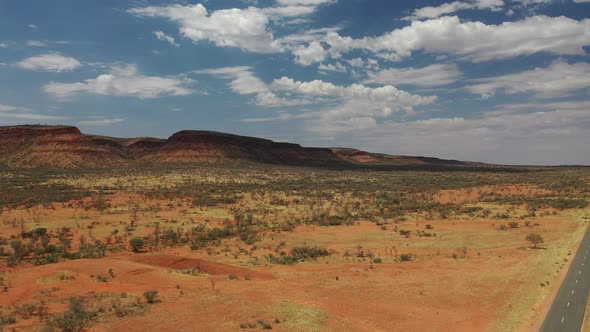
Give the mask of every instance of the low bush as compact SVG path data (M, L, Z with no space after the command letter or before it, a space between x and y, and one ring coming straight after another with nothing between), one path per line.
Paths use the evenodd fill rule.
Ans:
M154 290L149 290L145 292L144 293L143 295L147 302L148 303L152 304L156 302L156 298L158 294L158 291Z
M413 261L412 260L414 259L414 255L412 254L401 254L399 258L401 262Z

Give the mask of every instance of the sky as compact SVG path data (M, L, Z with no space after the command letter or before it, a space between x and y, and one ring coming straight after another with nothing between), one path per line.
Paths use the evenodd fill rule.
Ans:
M0 125L29 124L65 124L77 126L85 133L122 137L148 136L165 138L183 129L212 130L322 147L354 147L367 151L508 164L590 164L590 0L479 0L457 1L355 0L214 0L190 1L50 0L0 0Z

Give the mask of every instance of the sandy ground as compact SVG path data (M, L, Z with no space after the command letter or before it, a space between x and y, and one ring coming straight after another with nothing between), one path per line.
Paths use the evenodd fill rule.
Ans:
M10 287L0 298L0 306L7 307L41 303L47 305L50 315L64 311L71 296L84 296L91 307L104 310L90 330L95 331L231 331L240 330L240 324L263 320L272 324L274 331L518 331L533 329L539 321L569 257L585 227L581 212L561 212L557 214L527 220L538 226L498 230L498 225L507 221L478 219L468 220L411 220L381 227L367 221L351 226L301 226L290 232L265 236L254 251L235 239L224 240L208 254L205 250L191 251L187 246L135 253L127 252L110 253L103 259L82 259L41 266L23 265L13 268L0 266ZM81 236L103 238L129 220L129 212L101 213L55 204L53 208L38 208L11 211L2 215L4 221L25 219L28 229L47 225L74 227L74 240ZM225 218L224 209L190 210L180 199L172 204L174 208L151 214L142 212L136 230L137 234L149 234L154 221L182 216L217 225ZM285 251L295 246L316 245L335 251L333 255L313 261L290 265L271 265L263 258L282 243ZM440 200L470 202L483 193L455 191L440 193ZM22 330L37 330L45 324L35 316L19 320L13 327ZM147 201L128 195L113 197L114 210L132 200L151 205L167 201ZM402 236L393 229L426 230L427 223L435 237ZM524 238L533 231L543 235L545 242L541 249L532 249ZM115 304L121 302L139 310L119 317L110 312ZM141 307L143 291L157 289L159 302ZM3 237L17 234L21 229L5 222L0 228ZM382 263L371 263L371 258L355 256L359 250L382 259ZM398 262L400 254L416 255L412 262ZM193 276L179 271L196 268L199 272ZM110 276L105 282L96 279L100 275ZM240 247L250 253L239 252Z

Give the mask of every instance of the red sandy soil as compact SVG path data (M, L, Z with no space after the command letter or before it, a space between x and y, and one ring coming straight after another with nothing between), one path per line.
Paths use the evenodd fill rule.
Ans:
M211 275L235 275L244 278L249 278L265 280L274 279L274 276L270 273L228 265L196 258L189 258L163 254L150 254L146 255L135 255L128 258L130 261L174 270L191 269L196 267L199 272Z
M167 254L120 254L102 259L69 261L37 267L18 267L8 275L12 285L7 296L0 297L0 305L9 306L31 303L44 299L48 302L51 314L66 309L65 299L80 295L88 297L94 294L126 292L140 297L145 290L158 289L162 303L151 305L145 314L102 321L90 329L96 331L126 330L131 331L153 330L172 331L227 331L238 330L239 323L261 319L268 321L279 318L285 323L272 325L274 330L315 330L293 328L284 312L276 311L284 302L326 313L323 330L336 331L484 331L504 315L503 309L516 305L515 294L526 292L531 284L538 289L538 280L532 279L527 266L539 251L516 249L508 239L499 239L498 245L488 250L470 249L469 258L456 260L446 255L421 258L413 262L375 264L372 269L367 262L344 261L340 256L297 265L244 268L183 256L190 255L190 251L181 249L178 256ZM327 231L343 240L360 232L370 231L374 225L305 229L284 236L295 244L302 238L322 243ZM437 225L437 231L444 234L446 229L478 229L483 233L489 232L489 225L479 222L456 225L450 222ZM48 284L39 280L53 277L61 271L69 271L76 279ZM170 272L196 266L211 277L194 277ZM107 282L99 282L91 276L108 273L111 268L116 276ZM37 324L35 319L18 321L17 327L27 328ZM404 244L423 239L401 239L397 245L403 248ZM386 261L392 258L376 248L375 253ZM557 222L546 222L547 231L560 226ZM239 280L229 280L227 274L239 275ZM339 250L347 246L334 243L333 248ZM41 298L40 291L45 289L50 295ZM410 249L413 253L428 252L423 250ZM211 290L211 280L215 280L215 290ZM371 243L359 242L369 248Z
M278 317L281 323L273 324L273 331L481 331L491 328L500 331L511 313L517 313L519 326L511 325L503 330L531 330L547 303L546 296L558 283L563 259L575 242L572 237L580 227L569 213L545 218L529 219L540 226L499 231L496 226L507 221L483 220L410 221L388 225L385 231L372 223L364 222L359 225L330 227L306 226L271 236L258 243L257 256L269 253L282 241L287 243L285 250L305 243L335 250L338 254L316 261L287 266L282 265L245 267L250 259L246 254L237 259L218 251L226 245L234 249L243 245L234 239L223 241L210 256L203 250L193 252L186 247L161 250L156 253L120 253L94 260L76 260L41 266L0 267L11 285L6 296L0 296L0 307L46 302L51 314L65 310L69 296L84 296L91 301L93 295L127 293L140 299L145 290L157 289L161 302L150 306L145 313L99 320L90 330L95 331L232 331L239 330L239 324L263 319L269 323ZM394 226L408 230L424 230L426 224L432 224L437 237L403 237L391 231ZM543 235L547 250L531 250L523 238L533 230ZM469 202L487 189L440 194L456 202ZM359 261L354 255L358 244L383 259L384 263L370 265L369 260ZM47 213L58 222L70 217L73 210L57 206L56 210L37 208L39 213ZM419 255L414 262L397 263L391 252L393 246L399 252ZM15 327L30 331L40 326L38 317L25 320L19 319ZM90 211L91 218L79 222L109 219L128 221L128 215L103 215ZM196 267L206 275L192 276L173 272ZM468 258L453 259L451 255L463 247L468 247ZM131 196L122 195L111 197L113 205L125 204ZM111 268L115 277L105 282L97 281L96 276L108 274ZM101 223L93 232L106 231L117 225ZM60 280L55 276L64 271L74 276L74 280ZM9 225L1 225L4 236L19 230ZM516 193L516 189L492 187L490 191ZM520 194L537 194L537 189L521 189ZM551 287L540 288L539 282L551 281ZM19 213L26 214L21 210L9 214L10 219ZM352 257L343 257L345 249L352 253ZM229 274L237 276L239 280L229 280Z

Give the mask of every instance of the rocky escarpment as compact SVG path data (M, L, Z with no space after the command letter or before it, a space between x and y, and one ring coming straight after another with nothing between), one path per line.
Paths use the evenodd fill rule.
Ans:
M0 127L0 163L9 167L22 168L38 168L42 167L61 168L102 167L124 166L129 164L126 151L120 146L103 144L99 141L95 141L90 137L83 135L78 128L70 126L14 126L10 127Z
M241 160L254 162L291 165L313 165L343 163L328 149L314 149L304 148L297 144L274 142L270 140L208 131L196 131L186 130L175 133L163 144L142 157L139 161L147 163L222 163Z
M374 153L364 151L350 148L331 148L331 151L341 160L347 161L354 164L373 165L441 165L471 165L475 163L464 162L455 160L449 160L430 157L415 156L393 155Z
M104 168L143 165L207 163L233 163L245 161L259 163L290 165L351 167L361 165L462 165L467 163L455 161L423 157L394 156L367 152L348 148L323 148L303 147L297 144L274 142L270 140L209 131L184 130L176 133L166 139L144 137L140 138L119 138L82 134L78 128L71 126L54 126L23 125L0 127L0 165L15 168Z

